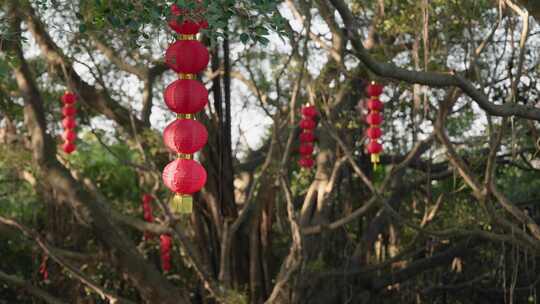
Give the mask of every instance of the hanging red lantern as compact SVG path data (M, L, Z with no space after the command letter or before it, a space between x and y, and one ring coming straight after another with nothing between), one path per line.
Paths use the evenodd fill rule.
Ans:
M72 105L69 105L65 104L62 110L63 115L66 116L72 116L76 115L77 111L76 107Z
M166 234L162 234L161 236L160 234L160 247L161 265L164 272L169 272L171 269L171 257L172 243L172 239L170 235Z
M175 31L176 33L184 35L195 35L199 32L200 28L207 28L207 22L204 20L198 22L193 20L186 19L186 15L187 11L180 9L175 3L171 7L171 19L168 23L171 29ZM184 14L184 18L182 21L178 21L178 17ZM206 27L203 27L204 24L203 21L206 22Z
M315 137L314 133L310 130L305 130L307 131L301 132L299 138L301 143L307 143L314 142L315 138Z
M206 170L195 160L179 158L170 163L164 168L163 175L163 180L166 186L173 192L181 194L192 194L199 191L203 187L206 182L207 176Z
M311 155L313 152L314 148L312 144L305 143L301 145L299 149L299 153L302 155Z
M166 104L171 111L180 114L190 114L199 112L205 107L208 102L208 92L204 85L198 81L189 79L179 79L170 84L165 90L164 97Z
M200 72L206 68L209 62L209 53L206 47L200 42L196 40L178 40L167 48L165 56L165 61L167 65L177 73L196 74Z
M192 119L177 119L164 129L163 139L166 146L170 149L178 153L188 154L192 154L200 150L206 144L208 137L207 131L204 125L197 121Z
M379 125L381 124L383 120L382 115L378 112L372 112L368 114L366 118L366 122L370 125Z
M63 127L66 129L74 129L76 126L76 122L75 118L68 116L69 117L65 117L62 121Z
M382 144L379 143L378 140L382 135L382 131L379 127L383 121L383 118L381 112L383 108L383 104L379 98L383 91L383 86L379 84L373 82L366 87L367 95L371 98L368 101L367 106L370 111L366 118L366 122L371 126L366 130L366 134L370 141L367 146L368 153L371 154L371 161L374 165L375 169L380 160L379 154L382 152L383 148Z
M307 129L311 130L315 128L316 127L316 123L313 119L309 118L304 118L300 121L299 126L299 127L303 129Z
M62 138L67 142L74 142L76 139L76 132L72 129L66 129L63 134Z
M312 157L311 159L311 156L307 156L309 157L302 157L298 162L300 166L306 168L310 168L314 165L314 161Z
M378 111L378 112L382 111L383 107L383 103L377 98L373 98L373 99L368 100L368 104L367 105L369 110L374 111Z
M367 95L370 97L377 97L381 95L383 91L383 86L380 84L379 84L372 82L367 87Z
M368 145L367 148L369 153L372 154L378 154L382 152L383 148L381 144L376 140L371 140Z
M368 128L366 132L367 137L371 139L376 139L380 138L382 134L382 130L378 127L371 126L373 127Z
M314 105L309 105L302 107L302 113L305 117L309 117L312 118L316 116L317 115L317 111Z
M63 151L68 154L69 154L75 151L76 147L75 143L71 142L65 142L62 146Z
M63 96L61 97L61 101L65 104L74 104L76 101L76 95L70 92L65 92Z

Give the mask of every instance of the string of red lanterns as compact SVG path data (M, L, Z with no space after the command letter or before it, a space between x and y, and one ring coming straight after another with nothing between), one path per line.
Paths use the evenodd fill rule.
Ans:
M317 114L317 111L314 105L307 104L303 106L301 110L302 116L299 126L302 130L299 137L300 141L299 154L300 152L301 157L298 162L301 167L306 168L310 168L314 165L314 161L312 156L314 149L313 143L315 139L314 130L317 124L314 118Z
M152 195L148 194L144 194L142 198L143 218L145 222L151 223L154 221L152 203L154 199ZM145 241L150 239L154 237L152 234L146 231L145 230L143 238Z
M65 153L69 154L75 151L76 149L75 141L77 136L75 131L76 125L76 112L77 114L76 104L77 98L75 94L70 92L66 91L61 98L63 105L62 111L63 117L62 123L64 130L63 136L64 142L62 148Z
M202 111L208 102L208 92L204 85L196 79L198 74L206 68L209 62L209 51L196 37L200 29L207 28L208 24L205 20L188 20L189 11L180 9L177 5L172 5L171 9L172 19L168 22L171 29L178 33L178 39L166 49L165 60L166 64L178 74L178 79L169 85L164 92L164 99L168 108L177 114L177 119L169 124L164 130L163 139L166 146L172 151L176 153L178 157L164 168L162 177L165 185L176 194L173 200L173 210L183 213L190 213L192 209L192 194L199 191L206 184L207 174L203 166L193 159L193 154L202 149L208 140L208 134L205 126L195 119L195 113ZM178 21L178 17L184 17L183 21ZM200 8L197 13L201 12Z
M160 237L160 253L162 270L165 272L169 272L171 269L171 259L172 243L172 239L170 235L168 234L162 234Z
M383 104L379 98L383 90L383 85L372 82L367 87L367 94L370 98L367 103L367 107L369 112L366 118L366 123L370 126L366 131L366 135L369 139L369 143L367 145L367 150L370 155L371 153L371 160L375 169L380 161L379 155L383 151L383 147L379 140L382 135L382 131L380 127L383 121L383 117L381 113L383 109Z

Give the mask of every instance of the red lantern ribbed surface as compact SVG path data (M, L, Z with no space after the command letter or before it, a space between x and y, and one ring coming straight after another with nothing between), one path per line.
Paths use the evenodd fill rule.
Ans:
M316 106L310 105L308 106L304 106L302 109L302 114L306 117L311 117L311 118L316 116L317 115L317 111L315 107Z
M316 123L313 119L309 118L304 118L300 121L299 126L299 127L303 129L307 129L311 130L315 128L316 127Z
M75 141L77 136L75 131L72 129L66 129L64 132L62 137L65 141L69 142L73 142Z
M167 48L165 56L165 61L167 65L177 73L196 74L202 71L207 67L209 60L209 53L206 47L200 42L196 40L178 40Z
M366 90L369 97L376 97L381 95L383 91L383 86L380 84L372 83L368 85Z
M63 127L66 129L72 129L76 127L76 122L75 118L69 116L65 118L64 118L62 122Z
M165 90L164 95L165 102L169 109L174 112L180 114L190 114L199 112L205 107L208 102L208 92L204 85L198 81L189 79L179 79L170 84Z
M313 132L309 130L305 130L307 131L302 132L299 137L301 143L307 143L312 142L315 140L315 136Z
M62 114L65 116L72 116L76 115L77 111L76 107L73 105L68 105L66 104L62 109Z
M366 118L366 122L370 125L379 125L382 123L383 119L381 114L377 112L370 112Z
M192 154L200 150L206 143L208 138L208 134L205 126L196 120L188 119L177 119L166 127L163 134L163 139L166 146L170 149L177 153Z
M72 142L65 142L62 146L62 148L65 153L69 154L75 151L76 147L76 145Z
M195 160L179 158L168 164L163 171L163 180L166 186L173 192L183 194L192 194L199 191L203 187L206 182L207 174L204 168Z
M301 167L307 168L311 168L314 164L314 160L310 157L302 157L298 162Z
M300 145L299 152L302 155L310 155L312 154L314 149L312 144L304 143Z
M383 149L382 145L377 141L375 140L371 140L373 141L370 141L367 147L369 153L372 154L379 154Z
M74 104L76 101L76 95L70 92L65 92L61 99L61 101L65 104Z
M378 127L371 127L367 129L366 134L368 138L373 139L378 139L382 134L382 130Z
M383 106L382 102L378 99L374 98L369 100L367 105L369 110L374 111L382 111L383 107Z

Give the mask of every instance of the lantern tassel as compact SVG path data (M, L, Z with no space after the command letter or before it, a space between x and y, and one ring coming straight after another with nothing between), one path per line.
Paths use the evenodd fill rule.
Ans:
M380 161L380 157L378 153L376 154L371 154L371 161L373 164L373 169L376 170L377 170L377 166Z
M186 195L176 194L172 200L171 203L170 207L172 212L176 213L185 214L190 214L192 213L193 203L193 199L191 195Z

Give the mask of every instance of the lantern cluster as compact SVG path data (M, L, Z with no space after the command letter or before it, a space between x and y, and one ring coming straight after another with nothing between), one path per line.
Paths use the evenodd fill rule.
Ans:
M314 148L313 143L315 139L314 130L317 124L315 120L316 114L317 116L317 111L314 105L308 105L303 106L301 110L302 116L299 126L302 130L300 136L299 135L300 143L299 152L301 156L300 160L298 162L301 167L306 168L310 168L314 165L314 161L312 156Z
M373 82L367 86L367 94L369 98L367 105L369 112L366 118L366 122L369 126L366 131L366 135L369 139L367 146L367 150L371 157L371 162L374 164L375 168L380 161L379 155L383 151L383 147L379 140L382 135L382 131L380 127L383 121L382 111L383 105L379 98L383 90L383 86Z
M77 98L75 94L70 92L65 92L61 99L63 106L62 110L63 118L62 123L64 130L63 136L64 142L62 148L65 153L69 154L75 151L76 147L75 143L77 135L75 131L76 125L76 112L77 114L76 104Z
M167 272L171 270L171 258L172 242L172 238L170 235L166 234L162 234L160 237L160 252L162 271Z
M208 140L208 134L205 126L195 119L195 113L202 111L208 102L208 92L204 85L196 79L198 73L202 72L207 67L209 60L209 53L207 49L197 38L197 33L208 26L206 20L188 20L189 11L182 10L174 4L171 8L173 19L169 21L169 25L178 35L178 39L167 48L165 56L165 63L178 74L178 79L169 85L164 92L164 99L167 106L170 110L177 114L177 119L169 124L165 129L163 135L164 144L173 152L177 154L178 158L167 165L164 169L162 177L165 185L172 191L177 194L173 200L175 210L184 213L191 213L192 203L192 194L200 190L206 182L207 176L206 170L198 162L193 159L193 154L202 149ZM182 21L177 20L183 17ZM200 9L196 13L200 14Z
M150 194L144 194L142 200L143 218L145 222L152 223L154 219L153 215L152 204L152 203L154 199ZM148 240L152 238L153 236L152 234L146 231L145 231L143 236L144 240Z

